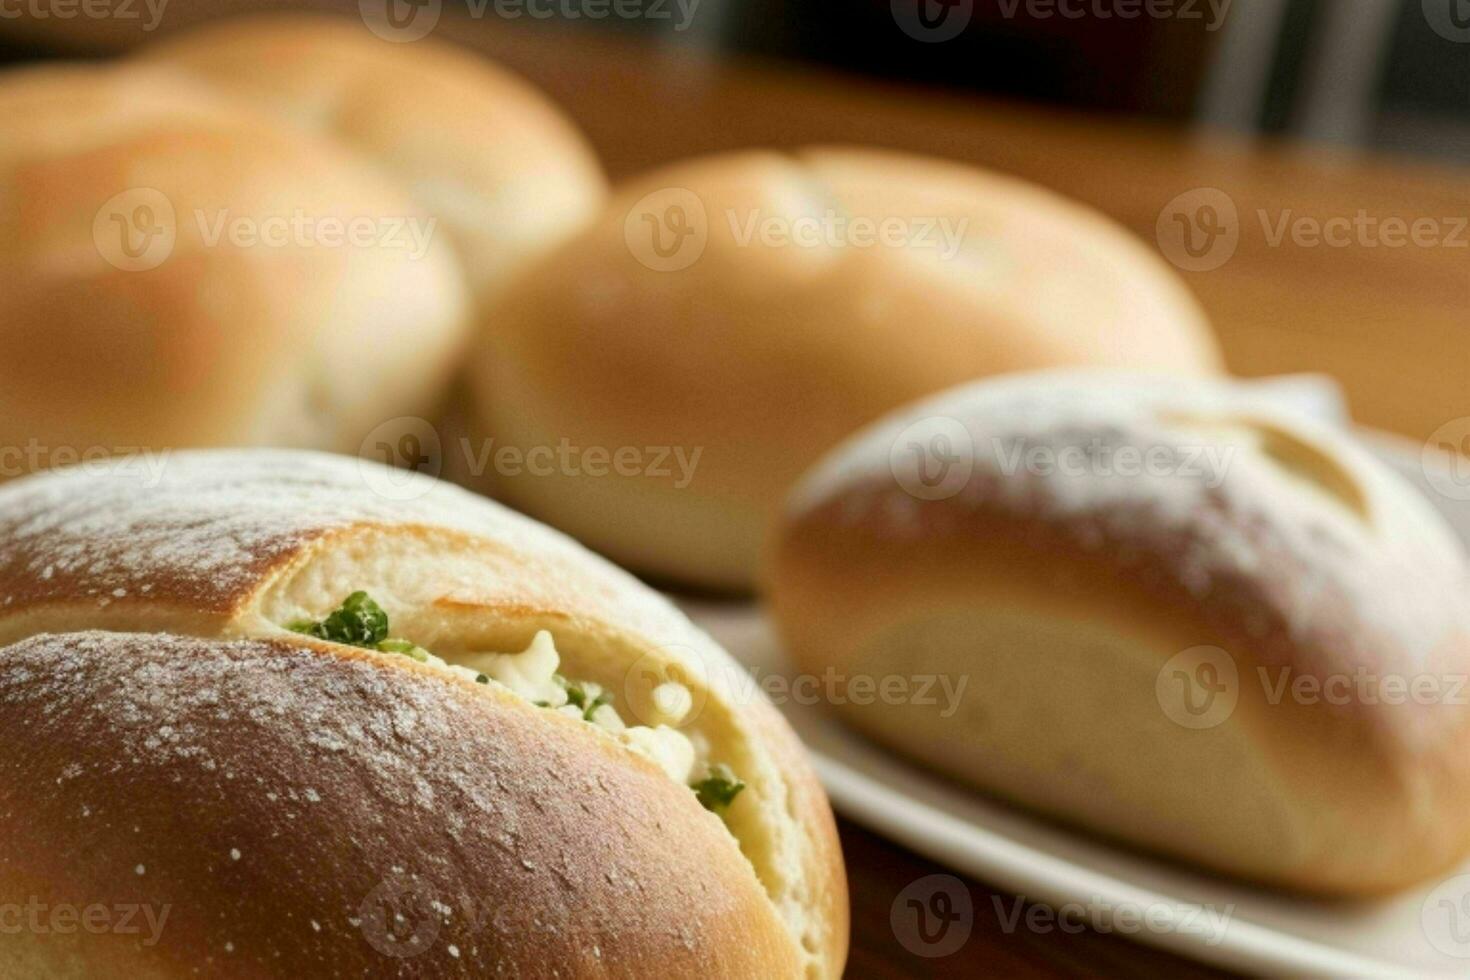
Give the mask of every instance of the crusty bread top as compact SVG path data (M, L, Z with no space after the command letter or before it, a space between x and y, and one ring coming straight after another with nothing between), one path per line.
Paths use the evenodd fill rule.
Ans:
M340 139L390 176L454 235L467 277L482 300L500 288L527 261L593 216L605 193L605 178L589 144L554 103L528 82L476 54L430 37L403 44L381 39L345 17L279 14L217 21L140 49L139 59L174 66L213 89L248 102L305 129Z
M676 162L623 183L596 221L514 282L483 324L482 343L469 360L480 434L509 445L667 446L701 454L685 485L610 473L591 495L577 478L489 472L495 494L644 572L721 589L748 590L754 583L761 539L790 486L819 456L851 432L903 404L973 378L1067 364L1101 364L1192 376L1216 373L1221 358L1202 311L1167 263L1099 213L1021 180L949 162L902 153L819 147L787 153L740 151Z
M979 519L992 534L1005 527L1056 545L1055 561L1084 560L1112 567L1122 582L1165 579L1181 606L1166 613L1194 619L1200 636L1234 635L1259 659L1322 674L1349 673L1358 667L1405 677L1470 668L1470 624L1465 611L1466 560L1457 538L1426 500L1341 431L1280 409L1239 386L1080 371L1039 373L977 383L907 407L850 439L810 473L790 499L785 542L800 528L806 561L849 561L847 549L818 554L817 543L846 528L883 543L874 560L971 535ZM940 490L913 483L916 447L937 467L936 451L953 456L954 484ZM1425 734L1426 718L1450 721L1444 712L1396 712L1393 732L1409 740ZM1155 453L1155 470L1116 474L1119 449ZM1054 467L1072 451L1068 472Z
M354 452L385 419L428 412L436 402L466 330L470 296L450 247L402 189L340 144L282 125L279 120L205 91L187 76L160 66L47 66L0 73L0 259L6 286L0 290L0 332L7 354L0 366L0 444L82 452L135 446L298 445ZM377 230L366 240L329 236L365 222ZM128 265L139 242L152 251L141 268Z
M565 536L497 504L427 476L329 454L289 451L206 450L131 457L35 475L0 489L0 615L26 604L92 599L103 605L125 600L187 604L205 611L228 613L256 594L266 577L319 537L360 525L424 525L487 536L500 546L541 561L562 561L605 579L609 603L627 615L664 620L649 632L666 632L683 618L624 573L590 555Z
M7 894L45 894L53 902L141 904L167 916L157 944L107 950L105 938L80 948L90 975L121 975L149 962L158 973L254 976L794 976L797 959L758 883L720 825L687 791L647 768L626 765L584 725L556 718L516 698L395 659L313 641L213 641L147 634L84 633L40 636L5 649L0 659L0 882ZM61 952L66 937L43 937Z

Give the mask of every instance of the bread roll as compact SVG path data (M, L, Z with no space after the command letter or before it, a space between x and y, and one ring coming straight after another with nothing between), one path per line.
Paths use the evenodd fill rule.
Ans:
M1466 563L1459 543L1428 503L1341 432L1278 410L1230 385L1168 383L1101 372L1060 372L1020 376L960 388L896 412L834 451L795 491L768 569L771 606L785 644L805 671L833 670L845 681L835 707L852 726L928 767L1026 806L1150 850L1258 882L1330 896L1387 892L1451 868L1470 848L1470 716L1465 707L1470 664ZM853 681L942 677L955 697L852 697Z
M405 194L346 150L199 91L189 79L163 69L63 66L0 74L0 319L0 477L112 452L216 444L271 444L357 451L366 435L387 419L429 412L438 400L466 333L470 298L449 248Z
M11 842L0 856L0 901L169 905L173 913L155 946L89 935L34 935L0 948L0 972L181 976L202 966L219 975L610 976L840 976L847 940L845 881L829 808L794 736L771 705L740 686L734 661L660 597L553 531L441 482L368 463L306 453L217 451L173 454L159 470L136 462L101 473L70 469L11 483L0 496L0 702L0 826Z
M482 475L505 498L636 569L705 586L744 590L752 583L762 533L791 483L819 454L861 425L909 400L981 375L1061 364L1112 364L1189 375L1212 373L1220 359L1198 306L1161 260L1110 220L1025 182L940 161L873 151L811 148L789 156L754 151L706 158L661 169L622 188L594 225L533 269L485 320L484 339L472 362L480 438L522 450L566 444L579 454L628 452L624 472L589 478L582 466L558 465L551 474L490 465Z
M139 57L181 68L214 88L249 101L308 130L338 138L377 164L452 236L469 282L482 302L492 297L522 266L592 218L605 197L605 179L588 143L557 107L527 82L475 54L426 38L408 44L379 39L354 18L280 15L220 21L140 49Z

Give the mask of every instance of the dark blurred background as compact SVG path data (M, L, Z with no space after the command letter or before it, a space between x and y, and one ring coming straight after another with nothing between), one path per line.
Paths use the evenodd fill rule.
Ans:
M842 71L1095 111L1353 146L1373 147L1454 161L1470 161L1470 0L356 0L250 3L234 0L0 0L0 57L13 61L42 56L115 50L226 11L311 7L352 11L390 5L400 18L431 9L460 37L510 24L547 31L628 31L661 35L670 44L817 64ZM85 2L114 16L89 18L77 9Z

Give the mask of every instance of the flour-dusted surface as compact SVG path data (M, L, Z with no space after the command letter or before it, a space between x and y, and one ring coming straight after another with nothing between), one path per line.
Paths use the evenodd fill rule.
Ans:
M123 466L80 468L34 477L0 489L0 634L7 638L93 629L198 635L269 637L300 616L322 616L353 590L366 589L393 611L395 622L441 631L412 635L427 646L460 649L479 622L552 630L561 649L598 665L594 676L618 689L653 668L704 683L710 693L698 717L702 733L723 747L747 784L742 807L729 824L794 937L811 950L827 951L845 938L845 892L830 810L788 727L729 655L654 590L559 533L497 504L437 480L355 459L303 452L224 450L172 453L153 471L142 460Z
M347 457L302 451L214 450L169 453L155 459L136 458L45 473L0 487L0 606L91 597L101 604L150 597L214 611L227 611L256 587L264 574L322 535L359 525L425 525L481 535L501 548L542 557L603 578L621 601L652 616L667 616L662 603L622 572L596 558L563 535L492 502L435 479Z
M349 457L303 451L209 450L170 453L153 463L141 459L44 473L0 487L0 620L52 602L113 612L128 604L138 611L125 628L148 628L159 608L182 607L194 612L229 614L258 594L276 572L323 538L360 528L427 528L468 535L474 547L506 557L505 574L468 584L471 597L566 613L640 635L649 646L697 656L710 683L732 688L743 672L731 658L658 593L561 533L494 502L432 477ZM112 628L113 619L79 614L52 629ZM466 588L446 575L445 589Z
M0 894L41 887L48 902L147 903L171 908L160 942L140 955L208 975L568 976L598 972L733 975L760 968L762 949L740 935L770 908L723 830L683 788L614 756L577 725L565 724L562 738L547 738L542 713L423 671L386 669L381 658L304 643L204 641L159 635L88 633L41 636L6 649L0 672Z
M1224 624L1267 666L1289 663L1317 675L1366 671L1378 676L1458 675L1467 659L1466 596L1470 591L1464 552L1448 525L1419 494L1341 431L1284 409L1242 385L1151 379L1096 371L1048 372L977 383L908 407L854 437L815 469L793 495L790 519L797 524L815 519L834 528L862 529L902 549L965 535L974 515L1062 534L1070 551L1099 556L1132 577L1165 575L1204 619Z
M1341 431L1279 408L1242 385L1133 378L1101 372L1050 372L967 386L907 408L856 436L814 470L791 500L794 519L826 506L839 524L876 526L893 539L946 533L934 523L970 509L1068 528L1075 546L1125 563L1147 551L1167 551L1172 574L1201 605L1242 582L1264 582L1257 601L1279 612L1294 636L1329 633L1349 649L1371 648L1340 628L1345 612L1378 643L1403 651L1407 665L1424 664L1454 630L1463 630L1466 559L1452 531L1415 491ZM919 466L950 475L953 486L935 486L935 501L924 500ZM1287 433L1292 449L1274 450L1277 432ZM938 469L947 450L948 470Z

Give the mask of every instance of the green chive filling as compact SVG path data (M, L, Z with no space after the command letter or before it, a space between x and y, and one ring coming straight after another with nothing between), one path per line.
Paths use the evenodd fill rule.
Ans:
M362 590L348 596L338 608L319 621L296 621L287 626L291 631L340 644L407 656L419 662L428 663L431 653L409 640L389 637L389 618L386 612ZM746 786L725 764L713 764L705 778L690 785L700 803L712 813L723 814ZM593 722L597 708L612 704L612 697L602 686L590 681L572 681L557 673L552 680L566 692L568 704L579 710L584 721ZM476 675L475 682L488 685L490 678L482 673ZM535 706L551 708L549 701L534 701Z
M695 792L701 804L709 811L719 814L724 812L744 789L746 785L735 776L728 766L716 764L710 767L709 776L695 783L691 787Z

